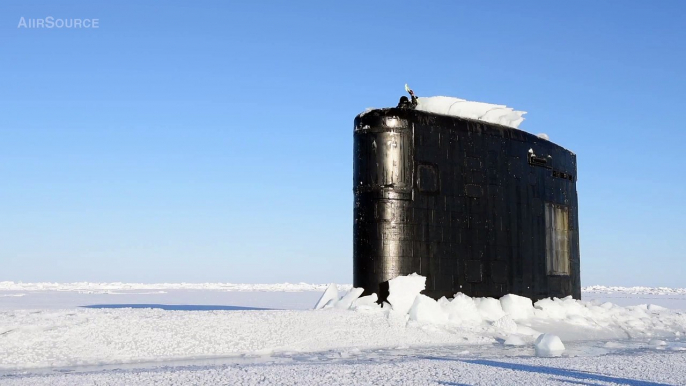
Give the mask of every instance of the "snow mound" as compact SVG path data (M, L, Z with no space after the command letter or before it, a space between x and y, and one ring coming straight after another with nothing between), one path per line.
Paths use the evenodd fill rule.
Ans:
M660 307L645 304L636 306L622 307L608 302L602 303L595 301L585 302L568 297L543 299L532 304L531 299L513 294L506 295L499 299L489 298L473 298L458 292L453 299L442 298L437 301L419 293L425 289L426 277L415 274L395 278L389 281L389 301L393 312L389 312L388 303L382 309L376 302L376 296L364 300L364 306L356 306L356 301L345 301L341 308L355 310L372 310L384 313L393 325L410 325L441 328L451 331L456 328L480 332L481 336L505 338L514 334L529 341L547 334L553 334L562 339L569 340L612 339L654 339L658 337L679 337L686 332L686 314ZM359 296L356 291L353 297Z
M437 301L427 296L421 294L416 296L412 305L409 311L410 320L414 320L420 322L426 322L434 324L442 324L448 321L448 314L445 313Z
M535 304L536 309L535 312L537 316L553 320L561 320L570 318L585 317L593 317L597 312L593 311L600 311L582 303L569 296L561 299L557 298L548 298L540 300ZM603 311L608 310L615 306L610 303L606 303L599 306Z
M493 322L493 326L499 330L506 333L516 333L518 328L516 322L508 315L506 315Z
M515 320L519 320L528 319L534 316L534 308L531 299L513 294L509 294L502 297L500 301L503 311Z
M475 298L474 302L481 316L484 320L491 321L495 321L503 317L505 313L502 308L501 304L497 299L489 298Z
M491 123L517 128L524 120L523 116L527 112L521 111L517 111L504 105L499 105L480 102L475 102L453 97L438 96L432 97L419 97L416 110L439 114L479 120Z
M478 310L474 301L472 298L462 293L457 293L451 301L443 297L438 302L445 313L447 314L448 318L451 322L463 324L480 324L482 321L482 317Z
M565 347L561 340L558 336L551 334L541 334L536 340L534 344L536 356L543 357L554 357L559 356L565 351Z
M387 300L391 305L394 311L399 313L406 314L409 312L414 303L415 299L425 288L426 277L414 273L406 276L400 276L393 279L389 280L389 295Z

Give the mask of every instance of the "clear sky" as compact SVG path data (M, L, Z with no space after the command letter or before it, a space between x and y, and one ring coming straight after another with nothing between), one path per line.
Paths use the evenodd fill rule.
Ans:
M8 1L0 3L0 280L29 281L352 282L352 132L354 116L367 107L395 106L406 82L421 96L446 95L507 105L529 112L521 128L532 133L543 133L578 155L581 236L582 284L686 286L686 27L686 3L679 1L478 2L474 1L396 2L132 1L128 2ZM98 29L17 29L21 18L48 18L98 19Z

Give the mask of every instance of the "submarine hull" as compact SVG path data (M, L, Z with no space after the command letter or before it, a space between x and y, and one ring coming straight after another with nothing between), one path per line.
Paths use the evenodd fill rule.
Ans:
M378 293L381 302L388 296L388 280L415 272L427 278L425 294L436 299L461 292L473 297L497 297L512 293L536 299L569 296L580 299L580 266L575 154L551 142L520 130L484 122L405 109L391 108L370 111L356 116L354 130L354 213L353 286L364 288L365 294Z

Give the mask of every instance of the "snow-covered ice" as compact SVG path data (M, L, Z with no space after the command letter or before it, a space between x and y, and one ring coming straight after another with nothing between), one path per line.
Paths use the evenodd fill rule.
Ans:
M351 308L352 304L361 296L364 290L363 288L353 288L347 292L342 298L333 304L334 307L340 309L347 309Z
M483 319L475 304L474 300L470 297L461 293L457 293L453 299L449 300L444 297L438 301L450 321L464 325L472 325L481 323Z
M686 295L686 288L651 287L640 286L630 287L609 286L595 285L582 288L582 291L586 293L595 293L618 294L645 295Z
M518 327L516 323L512 317L508 313L497 320L493 322L492 326L499 331L506 334L510 334L518 332Z
M389 295L387 300L392 306L394 311L405 315L410 309L414 303L415 299L425 287L426 278L415 273L410 275L397 277L388 281L389 285Z
M509 315L513 320L523 320L532 318L534 315L534 307L531 299L513 294L509 294L502 297L500 300L503 312Z
M618 385L651 386L683 385L686 379L686 356L663 352L637 352L625 354L608 354L590 360L586 357L541 358L533 356L485 356L468 352L451 352L447 350L422 350L409 353L402 350L377 350L361 354L354 352L344 353L334 352L320 353L291 360L264 357L229 363L202 363L171 364L163 367L131 368L117 367L79 372L30 373L19 374L0 380L3 386L142 385L434 385L524 385L528 386L551 385Z
M244 291L249 292L262 291L285 292L318 291L324 291L330 284L291 283L257 284L229 283L136 283L114 282L79 282L65 283L47 282L29 283L9 281L0 281L0 293L11 291L70 291L84 293L117 293L127 291L137 291L192 290L215 291ZM629 287L594 285L581 288L583 293L588 294L596 293L609 294L652 295L686 295L686 288L654 287L639 286ZM346 291L353 287L349 284L338 284L339 289Z
M415 298L413 303L409 311L409 318L414 321L433 324L445 324L448 320L449 314L443 310L440 304L435 300L424 295L419 294Z
M360 297L354 301L351 306L351 310L369 310L373 309L378 308L377 301L379 297L375 294L364 296L365 297Z
M315 306L314 309L320 309L324 307L331 302L335 302L339 300L338 294L338 290L337 285L332 283L328 286Z
M470 101L458 98L443 96L434 96L432 97L419 97L416 109L419 110L438 114L455 116L464 118L480 120L491 123L517 128L524 120L523 115L527 113L523 111L517 111L504 105L499 105L481 102Z
M318 291L266 291L255 285L253 290L227 291L223 285L212 289L109 288L113 293L30 289L31 283L0 291L0 384L16 385L129 384L462 384L686 384L686 297L667 290L665 295L583 292L588 301L569 299L546 299L535 303L512 295L500 299L474 298L459 293L452 299L433 300L420 294L424 284L422 276L412 276L404 286L395 286L395 305L378 306L375 297L359 297L360 290L351 290L351 286L335 286L336 292L327 301L332 307L312 310L328 285L317 285ZM628 304L622 306L606 301L614 296ZM536 358L537 350L539 355L561 355L555 358Z
M512 346L522 346L526 345L526 341L520 336L515 335L511 335L505 340L503 344L505 345Z
M476 306L481 318L488 321L495 321L503 317L505 313L502 308L500 301L498 299L488 298L475 298L473 300Z

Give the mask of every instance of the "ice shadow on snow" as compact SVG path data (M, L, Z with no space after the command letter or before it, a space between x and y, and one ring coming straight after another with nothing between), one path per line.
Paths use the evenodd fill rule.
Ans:
M506 369L520 371L524 371L561 377L575 378L580 381L573 382L577 384L596 386L598 383L590 383L595 381L604 382L608 382L632 386L673 386L671 385L662 383L609 376L596 373L577 370L571 370L542 366L538 366L501 362L489 360L476 359L472 360L464 359L455 359L435 357L423 357L423 359L441 360L452 361L450 360L460 361L467 363L501 368ZM448 382L440 382L444 385L457 385L459 384ZM563 381L560 378L554 380Z
M158 304L98 304L94 305L81 306L82 308L105 309L120 309L124 308L145 309L158 309L170 311L247 311L270 310L275 310L270 308L262 308L238 306L214 305L180 305Z

